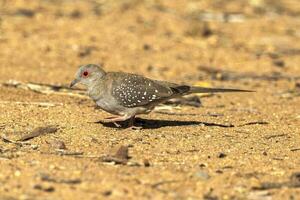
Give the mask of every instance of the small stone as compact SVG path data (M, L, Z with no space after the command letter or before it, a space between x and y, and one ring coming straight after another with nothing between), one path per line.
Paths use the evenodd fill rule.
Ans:
M71 12L70 15L71 18L79 18L83 15L82 14L79 10L75 10Z
M224 153L222 152L218 154L218 158L225 158L227 155Z
M206 166L207 165L202 163L198 166L201 168L205 168Z
M150 167L150 163L148 159L144 159L144 161L143 162L145 167Z
M144 51L145 49L146 51L151 49L151 46L148 44L144 44L143 47Z
M274 65L281 68L285 67L285 62L282 60L274 60L273 63Z
M112 195L112 191L111 190L107 190L103 192L102 195L104 196L108 196Z
M39 190L41 190L47 192L54 192L55 190L56 189L52 186L44 184L46 185L35 184L33 188Z
M19 9L14 13L14 14L18 16L22 16L30 18L34 17L35 15L36 14L34 10L27 9L23 8Z
M56 149L66 149L66 146L64 142L59 140L55 140L51 142L51 146Z
M128 152L128 146L120 146L116 152L115 155L116 158L127 160L130 158Z

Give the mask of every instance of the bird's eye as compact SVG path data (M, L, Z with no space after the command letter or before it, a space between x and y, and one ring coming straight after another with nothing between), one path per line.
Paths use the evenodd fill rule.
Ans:
M89 73L86 71L84 71L83 74L83 76L86 76L84 77L88 76Z

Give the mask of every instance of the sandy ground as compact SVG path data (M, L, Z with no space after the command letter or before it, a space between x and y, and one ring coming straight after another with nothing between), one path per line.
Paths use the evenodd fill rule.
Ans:
M141 74L152 78L185 83L256 90L254 93L208 95L201 99L203 106L199 108L181 105L168 107L167 114L155 112L141 118L145 129L138 131L109 127L96 122L110 115L96 108L91 100L82 97L58 94L43 94L29 90L1 85L0 90L0 170L0 200L29 199L192 199L216 200L221 199L255 199L260 200L283 199L300 199L300 44L300 4L295 0L207 1L179 0L128 0L120 1L32 0L1 0L0 43L0 82L4 83L10 80L33 83L69 86L79 64L101 63L107 71L123 71ZM37 136L24 142L16 141L24 132L51 125L59 127L56 132ZM120 163L103 162L102 156L111 155L122 145L128 146L130 159Z

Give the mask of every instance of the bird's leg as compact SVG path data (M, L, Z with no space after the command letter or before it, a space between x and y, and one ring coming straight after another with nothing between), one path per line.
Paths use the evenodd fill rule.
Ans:
M131 117L129 117L125 115L126 116L123 116L111 117L103 119L103 122L109 123L112 122L118 122L125 121L130 118Z
M135 120L135 116L131 116L123 115L125 116L112 117L106 118L103 120L101 120L105 123L112 123L117 127L122 127L117 122L125 121L129 119L128 125L127 129L128 128L135 130L139 130L143 128L142 127L136 126L134 124Z
M113 123L116 127L120 127L120 125L116 122L120 122L125 121L131 117L131 116L124 115L124 116L111 117L103 119L102 121L105 123Z
M134 130L139 130L143 128L139 126L135 126L134 124L135 120L135 116L132 116L129 120L128 127L126 127Z
M115 116L111 116L109 117L104 118L106 119L113 119L117 117Z
M135 118L135 116L131 117L129 120L128 127L130 127L134 126Z

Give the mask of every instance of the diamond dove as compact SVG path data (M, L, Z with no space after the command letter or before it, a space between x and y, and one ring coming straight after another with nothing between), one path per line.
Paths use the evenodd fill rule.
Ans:
M105 72L102 67L94 64L89 64L81 66L76 73L76 77L72 82L70 86L72 87L78 83L80 83L86 86L88 94L100 108L109 113L116 115L117 116L104 119L103 122L107 123L110 122L114 123L117 127L121 126L117 122L129 120L129 127L134 127L134 120L136 115L143 114L147 114L153 110L157 105L173 98L176 98L193 93L204 93L227 92L252 92L248 90L233 89L213 88L197 87L173 83L163 81L153 80L139 75L121 72Z

